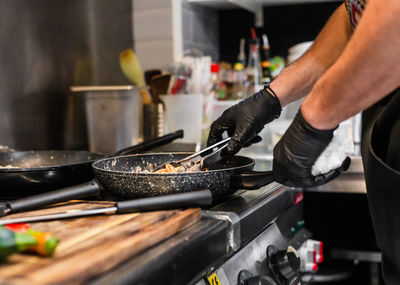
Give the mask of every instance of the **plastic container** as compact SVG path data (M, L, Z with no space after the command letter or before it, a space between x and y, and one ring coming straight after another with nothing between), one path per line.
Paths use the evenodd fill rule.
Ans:
M180 129L184 129L184 137L180 142L201 144L201 135L203 115L203 94L186 94L184 95L161 95L160 97L165 106L164 115L166 126L166 132L174 131Z
M271 141L273 146L275 146L279 141L290 125L292 121L292 120L279 119L272 122L268 125L270 129L271 135Z
M141 141L140 134L140 128L142 108L142 102L139 89L129 86L93 86L71 87L72 92L84 92L85 98L85 106L89 146L90 152L98 152L108 154L112 154L120 149L136 144Z
M220 117L225 110L236 104L240 102L242 100L229 100L223 101L213 100L212 104L212 108L211 119L208 123L210 124L214 121L219 117Z
M219 117L220 117L225 110L236 104L240 102L242 100L234 100L220 101L214 100L212 103L212 109L211 120L209 121L207 126L203 126L203 127L205 131L204 138L204 143L206 139L207 139L210 125L214 121ZM271 131L269 125L267 123L258 135L262 137L262 141L258 143L251 146L250 148L254 149L255 148L262 149L263 152L268 151L272 149L271 144ZM262 87L263 86L258 87L261 89Z

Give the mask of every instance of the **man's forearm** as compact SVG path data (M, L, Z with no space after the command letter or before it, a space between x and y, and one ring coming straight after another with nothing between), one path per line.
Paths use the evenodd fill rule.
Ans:
M340 55L351 36L352 30L350 22L343 3L334 13L314 42L311 48L299 59L284 70L271 84L272 88L278 96L282 106L284 106L291 102L308 94L316 82L321 76L335 61Z
M369 0L363 15L351 39L343 52L336 62L321 78L315 85L301 107L303 115L308 122L317 129L332 129L341 122L378 101L400 85L400 16L400 0Z

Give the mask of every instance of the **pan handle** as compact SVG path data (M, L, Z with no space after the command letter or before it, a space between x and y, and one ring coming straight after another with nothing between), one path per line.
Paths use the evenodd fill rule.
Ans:
M235 174L231 176L231 181L230 179L231 187L234 189L244 189L251 190L258 189L271 183L274 182L273 172L271 171L255 171L251 170L239 174Z
M100 190L99 184L95 181L91 181L86 183L69 187L64 188L57 190L16 200L7 202L7 205L9 210L7 213L30 210L38 208L44 206L48 205L67 201L73 199L78 199L97 195Z
M184 134L184 130L179 130L175 132L167 134L163 136L147 141L141 143L118 151L113 155L116 156L120 156L130 154L142 153L142 152L150 150L156 147L164 145L169 143L179 138L183 138Z
M210 190L201 190L199 191L187 192L183 193L166 195L126 201L120 202L117 203L118 213L124 213L136 211L146 211L168 209L175 209L191 207L196 207L210 205L212 202L212 194Z

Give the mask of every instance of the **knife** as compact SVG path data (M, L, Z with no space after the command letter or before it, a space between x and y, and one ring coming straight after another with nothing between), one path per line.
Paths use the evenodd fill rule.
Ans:
M182 208L206 206L212 204L212 194L210 190L201 190L197 191L153 197L118 202L115 206L110 207L86 210L72 210L65 212L51 214L17 218L4 219L0 220L0 225L13 224L17 223L40 222L54 220L73 218L104 214L119 214L136 212L141 211L147 211L169 209L177 209Z

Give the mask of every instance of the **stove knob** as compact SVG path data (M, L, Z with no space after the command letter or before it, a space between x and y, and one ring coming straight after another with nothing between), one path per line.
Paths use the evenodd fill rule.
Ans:
M247 285L277 285L277 283L271 278L267 276L258 276L254 277L250 277L247 281Z
M239 273L238 280L238 285L277 285L277 283L271 278L267 276L253 276L251 272L247 270L243 270Z
M298 271L300 267L300 259L296 251L293 247L289 246L287 250L278 250L270 256L271 260L270 261L274 269L280 273L285 279L290 280L294 279L298 275Z

